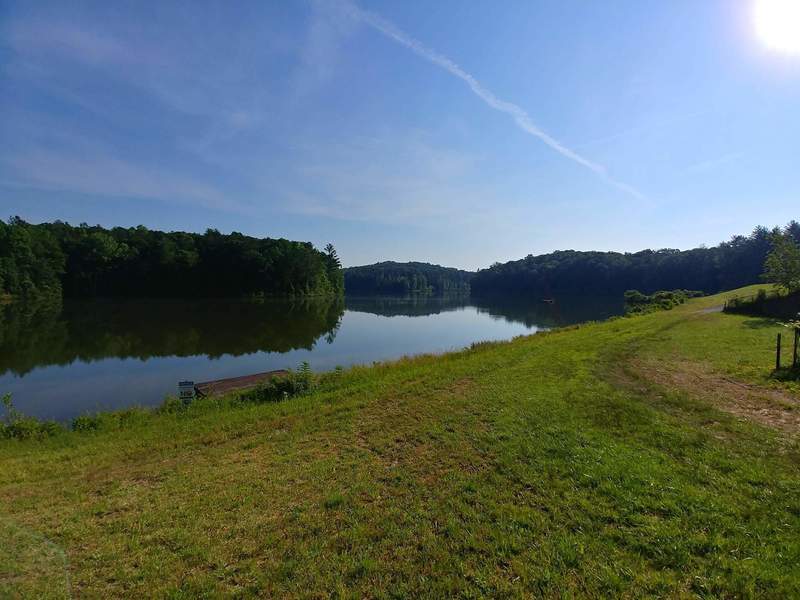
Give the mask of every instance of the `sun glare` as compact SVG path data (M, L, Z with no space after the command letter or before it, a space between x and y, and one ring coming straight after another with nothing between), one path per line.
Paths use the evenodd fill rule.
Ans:
M755 0L755 26L758 35L767 46L778 51L795 54L800 54L800 0Z

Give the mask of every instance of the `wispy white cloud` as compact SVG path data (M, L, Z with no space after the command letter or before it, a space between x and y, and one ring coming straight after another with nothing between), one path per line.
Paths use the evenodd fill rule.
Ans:
M148 48L142 48L137 51L131 48L109 33L78 27L66 21L50 21L32 20L13 23L6 28L5 35L7 43L16 53L29 59L54 54L64 59L76 60L89 65L116 64L135 64L158 59L157 55L148 52Z
M626 138L639 137L672 129L689 121L698 119L717 112L717 110L704 109L675 115L652 122L630 128L605 136L584 141L576 145L571 146L576 149L583 149L595 146L602 145L617 141Z
M299 63L291 82L292 91L298 95L304 95L314 90L328 81L334 76L337 67L341 46L357 27L357 22L348 14L338 9L336 5L324 0L311 0L311 12L307 30L299 52Z
M241 49L245 42L203 35L207 30L194 31L182 22L177 22L167 36L164 24L154 23L152 28L142 29L129 26L122 20L109 23L99 22L90 17L82 20L77 17L63 16L59 18L24 18L13 21L1 31L13 53L9 60L8 70L16 77L48 90L61 98L101 113L114 111L94 98L98 92L95 82L104 81L108 84L129 86L133 92L150 95L165 107L180 114L225 122L230 114L254 112L265 94L265 84L252 78L248 69L252 62L232 60L230 55L240 53L249 59L258 54ZM264 47L268 46L271 37L253 25L254 32L247 39L262 33ZM241 129L242 122L234 125Z
M409 49L419 56L439 67L467 84L473 93L491 108L510 116L521 130L535 137L563 156L593 172L610 184L640 200L646 199L642 193L632 186L611 176L606 167L577 153L541 129L524 109L516 104L499 98L472 75L446 56L428 47L376 13L363 10L351 3L345 3L341 6L353 18L359 20L393 41Z
M280 127L303 112L293 105L293 93L312 90L334 77L349 36L365 24L462 81L488 106L511 117L518 127L562 155L636 197L643 197L637 190L609 176L606 167L591 160L542 131L522 108L499 98L449 58L430 49L379 16L352 5L313 0L306 31L277 46L270 41L282 28L268 19L234 20L240 34L233 37L213 19L188 21L176 13L157 19L147 28L132 26L129 20L63 12L9 20L1 30L12 51L6 72L18 83L34 87L97 118L86 120L79 133L101 147L85 147L80 140L52 139L65 124L58 119L8 138L0 158L10 176L23 185L104 195L151 198L246 213L276 201L285 211L400 224L427 217L442 222L455 213L477 215L489 210L497 191L474 175L474 158L409 132L377 133L374 140L340 138L327 144L323 134L314 129L307 143L318 150L297 149L303 123L288 135ZM295 59L296 73L269 69L292 55ZM108 102L108 98L126 92L147 104L140 109L137 102ZM137 141L159 148L159 163L144 156L148 146ZM223 188L246 204L232 202L221 192ZM5 126L19 119L4 116ZM272 80L267 73L282 75Z
M421 221L454 224L491 207L489 191L470 179L479 158L438 145L428 133L419 131L406 132L386 131L370 137L356 137L344 142L318 144L298 149L302 159L297 161L285 178L271 178L264 186L284 199L286 211L338 219L412 225Z
M75 192L108 197L124 197L139 198L197 205L212 209L243 213L251 212L248 208L230 200L213 186L199 182L194 178L104 155L88 155L77 153L67 153L38 149L24 151L2 161L11 168L16 175L15 186L46 190Z
M742 152L733 152L714 158L698 162L687 167L686 171L693 174L707 172L715 169L721 166L735 161L743 157L746 154Z
M239 181L235 190L220 191L236 179L218 180L225 170L194 159L220 153L219 146L232 145L235 138L258 129L267 111L263 106L267 84L253 79L249 70L262 54L248 51L246 44L256 42L256 33L264 33L268 26L253 24L246 41L203 36L212 23L206 19L198 32L181 21L155 19L152 27L142 28L123 18L106 19L76 10L17 15L0 26L0 36L10 52L2 75L15 85L81 109L68 120L42 110L38 105L6 111L0 118L5 142L0 150L0 171L5 185L116 197L142 198L249 214L254 208L230 197L243 197L248 183ZM158 148L158 158L145 155L147 145ZM108 101L118 93L131 96L118 103ZM249 59L241 63L230 58L237 52ZM173 25L168 35L158 35Z

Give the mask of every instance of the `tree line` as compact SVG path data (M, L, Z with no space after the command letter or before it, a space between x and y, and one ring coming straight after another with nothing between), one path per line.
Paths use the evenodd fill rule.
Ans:
M748 236L738 235L714 247L702 247L684 251L674 249L646 250L634 253L604 252L592 252L565 250L495 265L476 273L471 283L473 293L478 294L519 292L548 296L558 293L594 294L617 293L635 289L647 294L660 290L690 289L711 293L740 287L761 281L767 257L779 239L789 240L794 244L800 244L800 224L793 220L785 227L772 230L759 226Z
M474 273L462 270L425 263L416 262L400 263L389 261L368 265L344 269L345 285L348 294L381 295L432 294L469 293L471 280Z
M330 243L322 253L310 243L268 238L255 238L236 232L227 235L211 228L203 234L154 231L143 226L111 229L83 224L76 227L64 222L31 224L15 217L5 223L0 220L0 296L11 297L57 296L70 297L95 297L100 296L151 297L294 296L339 295L345 290L340 260Z
M83 224L76 227L60 221L35 225L16 218L0 223L0 298L45 296L82 297L118 296L133 297L313 296L347 293L354 295L392 295L470 293L481 295L493 293L521 293L548 296L558 294L619 294L632 288L647 294L660 290L691 289L711 293L759 282L768 256L774 248L783 258L766 265L774 280L796 281L794 249L800 242L800 224L793 221L783 228L757 227L749 236L738 235L712 248L644 250L637 253L560 251L495 265L476 273L419 262L385 262L343 270L332 244L320 251L307 242L251 237L236 232L226 235L210 228L204 234L154 231L144 227L107 229Z

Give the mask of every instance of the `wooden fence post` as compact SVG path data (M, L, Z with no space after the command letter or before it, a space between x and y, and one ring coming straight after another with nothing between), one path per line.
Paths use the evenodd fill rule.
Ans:
M777 333L776 354L776 370L779 370L781 365L781 333Z

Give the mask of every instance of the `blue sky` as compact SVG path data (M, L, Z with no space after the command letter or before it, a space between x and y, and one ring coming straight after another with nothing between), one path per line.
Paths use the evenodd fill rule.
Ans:
M781 224L800 215L800 56L777 52L757 38L750 0L519 1L351 2L96 2L0 2L0 216L18 215L35 222L50 220L200 231L207 228L335 244L347 266L383 260L421 260L469 268L559 249L632 250L713 244L760 224Z

